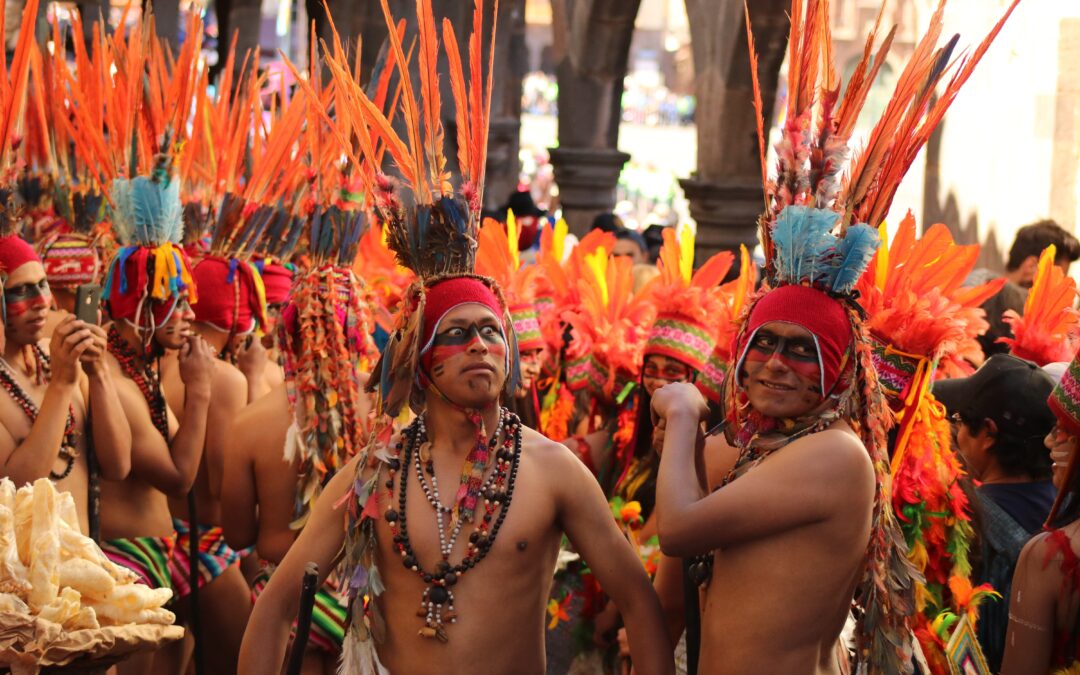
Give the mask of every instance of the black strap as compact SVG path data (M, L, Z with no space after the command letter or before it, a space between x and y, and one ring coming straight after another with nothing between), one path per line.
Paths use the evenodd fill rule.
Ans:
M191 623L191 627L194 643L193 663L196 675L203 675L203 659L201 625L199 610L199 549L200 539L194 486L187 495L188 506L189 532L189 575Z
M318 570L318 564L313 562L306 563L302 584L296 630L287 665L285 675L299 675L302 669L303 658L308 640L312 617L313 607L317 590Z
M95 451L92 430L91 402L88 397L86 404L84 427L84 434L86 454L86 459L88 466L88 478L87 507L89 531L90 538L96 543L101 544L100 523L100 472Z
M687 675L697 675L701 641L700 608L699 587L692 579L689 569L694 562L694 558L682 558L682 571L686 640Z

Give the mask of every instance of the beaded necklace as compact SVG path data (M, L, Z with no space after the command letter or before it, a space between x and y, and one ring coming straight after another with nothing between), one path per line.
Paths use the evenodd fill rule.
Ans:
M114 323L108 331L108 349L117 360L123 373L136 384L148 405L153 425L167 441L169 437L168 428L167 407L162 393L158 374L145 362L138 355L121 337Z
M508 512L515 486L521 451L521 424L518 417L503 408L500 413L500 428L503 437L502 446L495 454L495 468L480 490L484 503L484 514L471 534L464 558L458 564L451 564L449 558L466 518L457 518L448 539L445 518L457 508L443 506L439 497L432 458L423 456L425 447L429 448L423 415L419 417L404 431L406 442L398 443L395 449L401 454L389 459L387 487L392 503L397 472L415 465L419 482L427 500L434 510L439 535L441 560L433 571L424 570L411 546L407 525L407 476L402 479L398 496L398 509L389 508L384 515L391 528L394 544L406 568L416 572L427 586L423 592L418 615L425 617L425 626L418 631L420 636L447 642L446 623L456 623L457 618L452 588L461 576L478 564L490 551ZM491 444L496 444L500 435L497 430ZM431 479L424 480L425 470Z
M40 411L39 407L17 382L13 368L4 359L0 357L0 384L20 407L33 425L36 421ZM79 456L76 446L76 437L73 405L69 405L63 440L57 455L66 462L64 470L60 473L50 470L49 476L52 481L59 481L68 477L73 469L75 459ZM32 347L37 366L37 373L47 382L51 375L50 359L37 344Z

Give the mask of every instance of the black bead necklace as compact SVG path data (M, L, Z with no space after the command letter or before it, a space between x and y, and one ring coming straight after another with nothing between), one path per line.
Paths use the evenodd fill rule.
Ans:
M40 411L36 403L16 381L13 369L4 359L0 357L0 384L20 407L33 425L36 421ZM65 461L65 469L60 473L50 470L49 476L52 481L59 481L68 477L73 469L75 459L79 456L77 449L73 406L69 405L63 440L57 456ZM49 357L37 344L33 348L38 370L47 382L51 375L51 365Z
M437 487L428 488L420 467L423 463L419 457L421 445L427 441L423 417L418 417L402 434L408 442L398 444L395 449L400 454L389 461L387 487L392 502L397 472L404 470L398 497L398 510L388 509L384 516L390 526L394 544L402 558L403 565L418 574L426 585L417 615L425 619L425 626L418 631L420 636L447 642L446 623L456 623L457 618L452 588L461 576L478 564L490 551L508 512L520 463L521 445L521 424L519 418L504 408L500 413L500 426L503 433L502 447L495 453L496 463L491 475L485 482L481 493L484 499L484 514L471 534L464 558L458 564L451 564L449 557L462 526L461 522L454 523L450 540L446 541L445 520L448 511L437 498ZM423 569L411 545L407 527L407 472L412 462L417 462L418 476L428 502L433 506L440 535L440 561L433 572ZM427 461L427 472L434 479L433 463Z

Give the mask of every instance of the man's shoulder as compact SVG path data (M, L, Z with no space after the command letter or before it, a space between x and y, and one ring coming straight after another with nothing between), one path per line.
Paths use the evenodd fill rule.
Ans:
M872 475L873 471L872 462L866 447L860 438L846 425L841 423L821 431L807 435L793 442L789 447L790 452L777 453L782 457L786 455L792 462L811 463L818 468L844 475L854 475L862 473Z
M522 425L522 453L546 461L553 461L557 462L570 460L579 461L565 445L550 439L533 429Z
M213 382L213 389L216 390L226 387L233 389L247 386L247 381L242 372L233 364L222 360L218 360L214 369Z

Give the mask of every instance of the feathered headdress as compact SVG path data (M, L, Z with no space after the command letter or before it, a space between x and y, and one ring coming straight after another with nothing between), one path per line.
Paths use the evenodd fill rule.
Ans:
M723 321L726 306L720 285L730 270L734 260L734 255L727 251L716 254L694 273L694 239L691 232L684 229L678 236L673 228L663 230L663 241L658 264L660 275L650 285L651 299L659 312L647 339L644 355L656 354L676 359L692 368L695 372L701 371L715 347L717 336L716 324Z
M860 300L869 317L866 323L874 339L874 365L899 425L892 449L893 508L908 546L908 558L923 577L915 586L914 632L929 660L944 663L945 655L931 624L944 613L961 611L959 599L949 589L959 583L970 587L971 565L967 557L973 532L968 498L959 485L965 473L952 447L950 427L943 406L935 400L929 386L940 366L969 358L978 363L983 355L975 338L989 328L980 305L1003 287L1003 278L971 289L961 285L977 262L979 246L956 246L945 225L935 225L917 240L915 218L908 212L891 243L882 224L882 246L858 285Z
M579 305L564 311L562 317L570 326L573 337L566 350L565 378L572 391L586 388L611 400L617 395L616 386L636 381L639 377L649 330L656 315L656 307L649 299L646 288L635 294L631 260L624 257L611 257L609 248L601 245L590 251L586 248L573 251L570 262L579 295Z
M877 489L873 515L873 532L858 598L864 609L857 627L858 662L871 672L894 673L911 672L910 639L906 618L911 612L911 583L918 576L908 560L903 539L893 514L886 431L889 419L873 364L872 345L853 291L878 246L877 226L884 220L901 179L1019 0L1014 0L996 26L972 54L952 58L958 36L939 49L945 1L940 2L862 152L851 161L849 143L863 105L895 35L894 27L874 53L882 11L867 39L863 56L845 87L834 64L828 2L821 0L792 0L790 15L791 29L788 45L788 99L777 155L777 172L771 179L766 162L764 115L748 8L746 17L765 204L759 224L768 284L773 288L750 307L738 342L743 353L757 327L774 316L800 314L806 324L815 324L826 395L840 387L847 392L850 421L859 433L875 465ZM728 413L740 439L757 439L740 407L739 356L728 394ZM837 313L823 298L831 298L848 318L821 323L821 315ZM943 93L936 87L950 73ZM841 335L837 321L849 324Z
M1003 337L999 341L1010 346L1010 354L1032 361L1041 366L1054 362L1069 362L1078 350L1078 314L1075 308L1077 293L1076 283L1071 277L1067 277L1055 264L1056 246L1050 245L1040 255L1036 274L1025 304L1023 317L1012 310L1005 310L1005 320L1012 328L1013 338Z
M401 309L401 302L405 291L417 278L412 271L401 266L391 250L387 247L383 228L374 223L362 237L358 249L358 254L353 266L354 272L368 284L376 298L373 309L376 313L376 322L388 334L394 329L394 314Z
M716 317L713 327L716 333L715 345L709 357L700 371L695 383L704 396L712 403L720 404L723 397L723 383L734 355L733 344L744 308L751 300L755 289L757 270L750 255L745 246L741 246L739 274L737 278L721 286L721 296L723 300L723 309Z
M369 371L378 354L371 336L375 326L368 291L351 269L360 236L367 224L363 210L343 211L335 206L317 209L311 218L308 247L309 266L297 272L289 301L283 311L278 338L284 359L287 393L297 426L286 443L285 460L299 462L295 528L302 527L314 501L329 478L363 448L367 440L367 420L359 418L359 401L363 395L358 374Z
M512 212L508 212L505 226L496 220L486 219L481 227L476 260L476 273L492 278L502 289L517 338L519 350L523 352L543 348L547 345L542 335L535 300L536 279L541 269L535 265L522 266L517 244L518 228Z
M154 329L163 325L171 315L181 294L187 292L190 305L198 301L188 256L179 245L183 236L183 210L180 200L179 183L171 174L172 161L167 139L151 177L139 176L132 179L115 179L111 193L113 227L121 247L111 262L103 291L104 304L113 320L125 320L143 331L144 340L149 340Z
M28 0L23 10L16 46L11 61L0 64L0 219L7 221L1 225L7 232L22 215L23 205L17 194L17 182L20 161L17 155L22 140L20 133L26 100L35 33L34 28L39 0ZM4 21L0 18L0 31L4 30Z
M413 80L402 44L404 27L396 25L385 0L381 3L389 31L387 67L396 69L401 91L398 99L405 135L399 136L382 107L388 88L380 84L373 93L365 91L357 81L336 33L332 50L324 56L335 91L333 132L347 155L373 170L359 176L371 199L372 209L384 227L387 245L402 266L412 270L418 278L405 293L399 318L368 388L379 391L381 410L395 417L407 401L420 406L418 382L421 355L442 315L467 298L489 306L510 327L505 304L497 285L490 279L473 275L485 170L494 40L487 58L489 77L485 83L480 45L484 12L481 0L474 2L472 35L469 40L469 81L465 79L457 38L449 19L443 19L441 51L430 0L417 1L419 84ZM457 143L460 184L455 187L446 163L441 97L437 73L440 52L446 53L457 118ZM383 174L376 163L383 151L390 153L401 180ZM511 353L515 353L512 329L509 333ZM514 377L508 377L507 388L513 388ZM329 121L325 105L320 113Z

